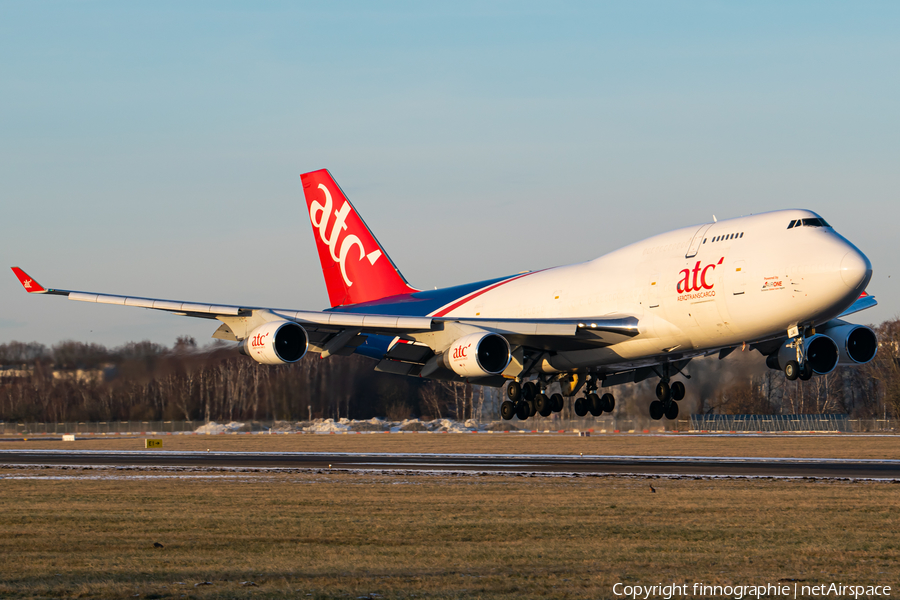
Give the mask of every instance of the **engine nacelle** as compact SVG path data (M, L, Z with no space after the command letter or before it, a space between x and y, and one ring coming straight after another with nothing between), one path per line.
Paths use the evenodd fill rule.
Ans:
M878 347L877 335L869 327L838 321L833 321L820 331L833 340L839 349L839 364L854 366L868 363L875 357Z
M831 337L821 334L817 334L805 339L804 353L814 373L821 375L827 374L834 370L838 363L839 357L838 346ZM788 361L797 360L796 349L789 346L792 340L788 340L781 347L778 352L767 357L766 365L774 369L783 370Z
M481 377L500 374L505 370L511 359L511 350L509 344L505 338L497 333L470 333L455 341L443 355L443 361L445 365L459 375L465 377Z
M241 352L263 364L276 365L297 362L306 354L308 346L308 337L304 328L299 324L288 321L272 321L258 327L243 341Z

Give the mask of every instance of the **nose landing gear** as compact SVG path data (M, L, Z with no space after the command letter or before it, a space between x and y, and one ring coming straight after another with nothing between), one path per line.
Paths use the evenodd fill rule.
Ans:
M785 364L783 370L787 379L793 381L799 378L801 381L807 381L813 377L813 370L805 351L806 345L804 336L798 331L789 331L789 335L794 333L792 342L786 347L796 349L796 360L788 360Z

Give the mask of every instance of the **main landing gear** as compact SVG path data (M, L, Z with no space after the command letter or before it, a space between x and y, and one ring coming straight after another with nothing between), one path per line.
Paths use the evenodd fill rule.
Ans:
M677 402L684 398L686 391L684 383L680 381L669 383L668 365L664 365L663 376L656 387L656 392L657 400L651 402L649 409L650 417L654 420L659 420L665 417L670 420L674 420L678 417L679 411Z
M500 406L501 417L505 420L509 420L515 417L523 421L538 414L544 417L548 417L553 413L562 411L564 404L564 398L559 392L548 396L545 392L546 387L542 382L529 381L522 384L516 381L508 383L507 392L507 399ZM607 398L610 413L614 406L614 401L611 395L605 394L603 398ZM602 400L598 397L597 401L607 407L607 400ZM575 405L576 414L578 412L579 402L584 402L580 398ZM602 413L602 409L597 414Z
M612 413L615 407L615 400L612 394L608 393L599 396L596 392L599 385L598 381L595 377L591 377L585 384L585 396L582 398L577 398L574 403L574 410L577 416L582 417L586 416L588 412L593 416L597 417L606 412Z
M507 395L508 399L501 404L500 410L502 419L508 420L516 416L521 420L525 420L530 417L539 414L544 417L549 417L552 413L561 411L565 403L561 394L556 393L549 396L545 394L540 384L531 380L522 384L516 381L511 381L507 388Z

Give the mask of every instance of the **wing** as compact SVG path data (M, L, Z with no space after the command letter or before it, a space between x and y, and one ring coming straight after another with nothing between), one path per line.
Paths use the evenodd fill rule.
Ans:
M309 335L310 351L321 353L323 357L335 354L350 354L371 335L391 336L411 343L402 345L392 344L387 350L383 361L399 362L410 365L412 369L444 350L461 332L486 331L498 333L506 337L511 346L522 348L531 353L549 352L604 347L638 335L638 319L627 315L611 315L594 319L469 319L424 317L326 311L304 311L252 306L213 304L107 294L44 287L17 266L12 269L28 293L64 296L71 300L159 310L182 316L219 320L221 324L212 337L226 340L241 341L249 337L252 331L264 323L285 320L301 324Z

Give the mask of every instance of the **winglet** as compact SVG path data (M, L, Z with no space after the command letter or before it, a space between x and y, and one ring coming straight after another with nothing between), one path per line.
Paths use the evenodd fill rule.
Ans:
M18 267L12 267L12 270L27 292L32 293L43 293L48 291L43 287L26 273Z

